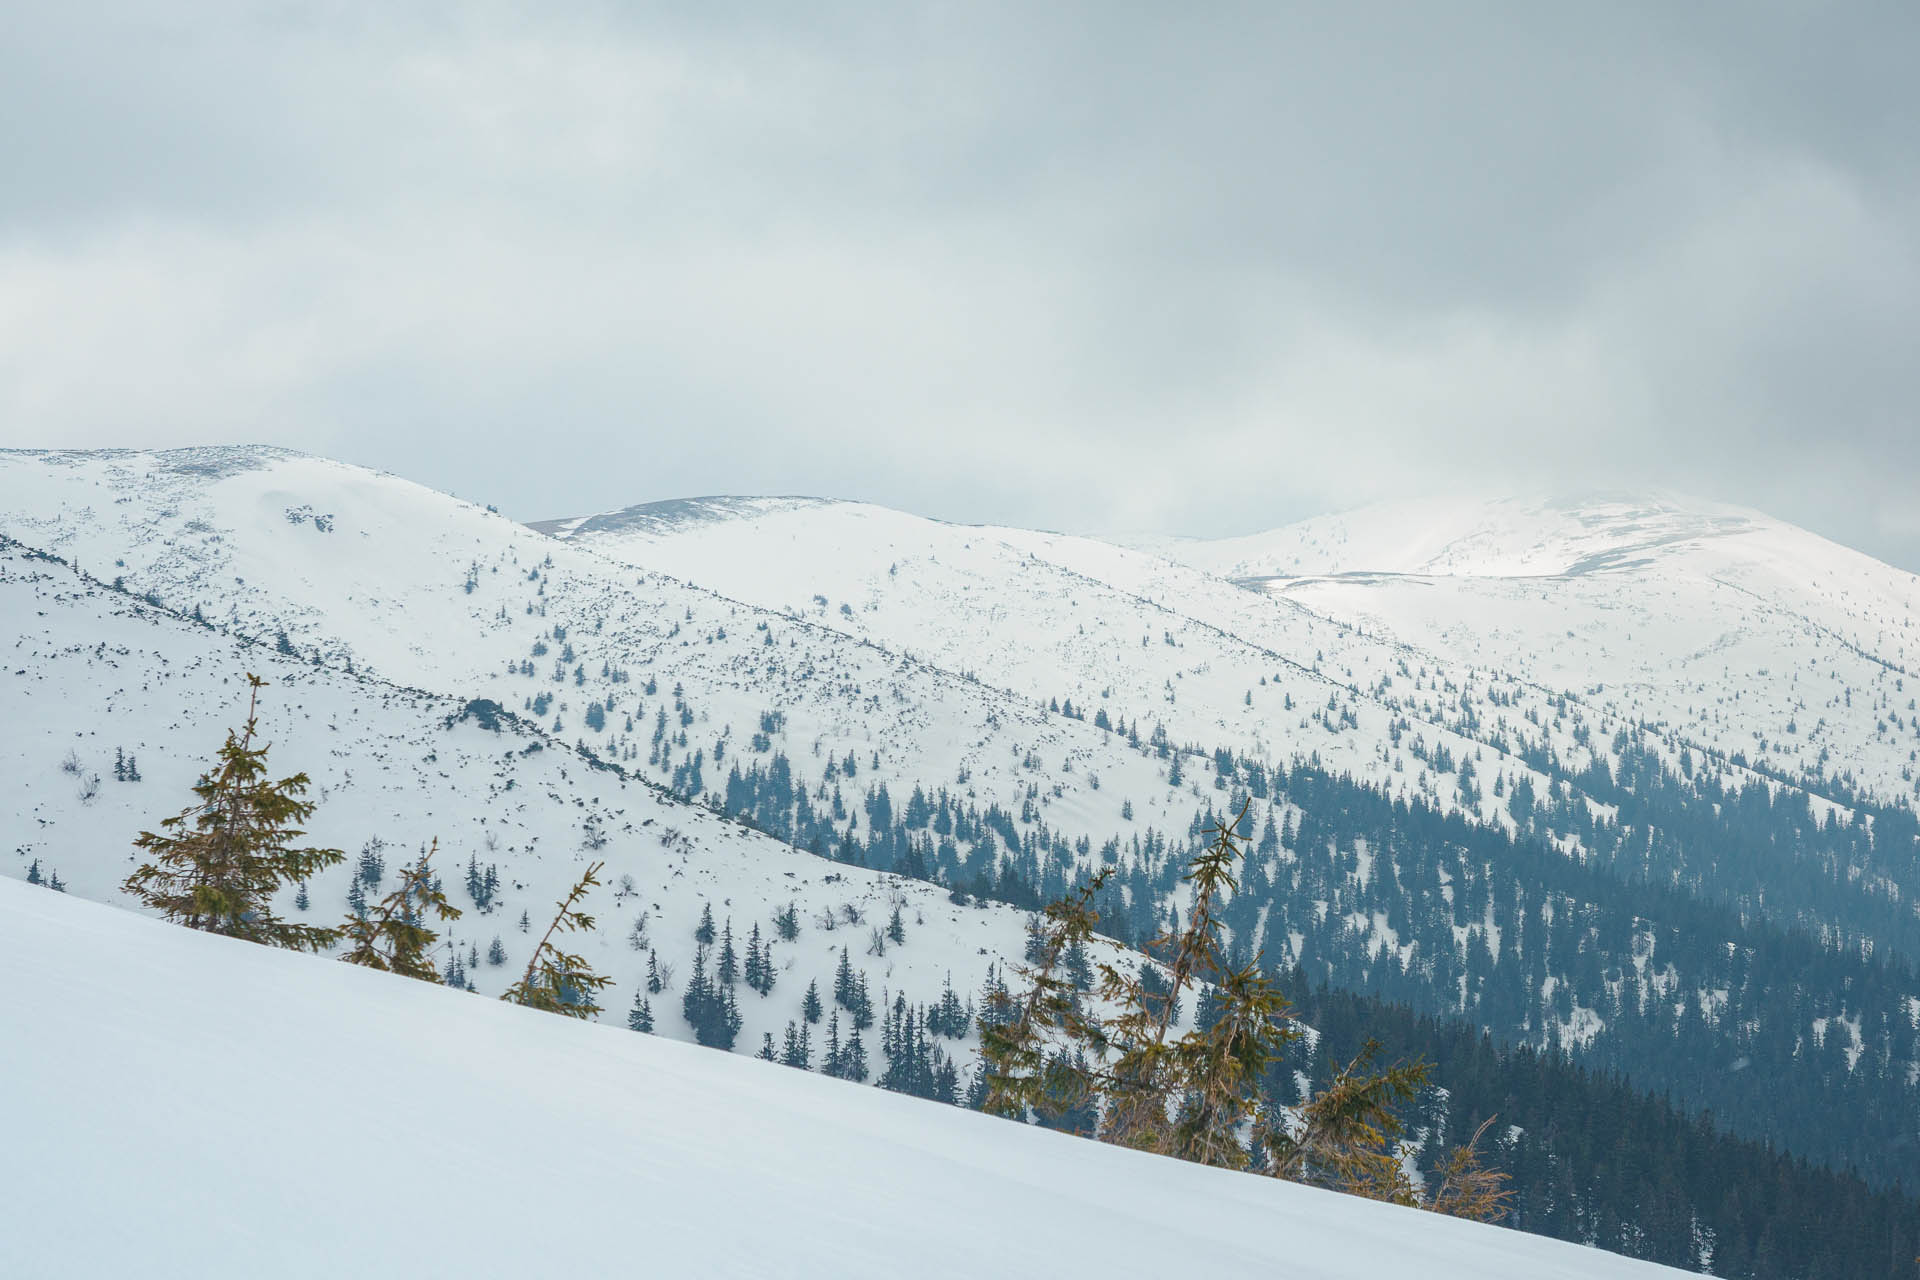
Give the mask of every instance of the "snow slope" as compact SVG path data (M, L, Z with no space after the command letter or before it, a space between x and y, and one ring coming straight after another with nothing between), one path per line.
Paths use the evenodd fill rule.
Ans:
M1134 1153L667 1041L522 1010L437 987L192 932L0 879L0 963L12 980L0 1013L0 1096L9 1099L0 1201L9 1276L27 1279L138 1274L151 1277L668 1275L767 1276L1198 1275L1284 1274L1317 1280L1435 1279L1620 1280L1681 1273L1541 1238Z
M1905 688L1920 658L1920 578L1752 510L1672 497L1616 497L1569 501L1428 501L1374 506L1243 538L1166 544L1164 554L1301 605L1321 617L1376 631L1443 660L1491 668L1575 696L1602 713L1649 726L1721 755L1741 757L1789 777L1824 775L1881 800L1920 796L1914 768L1920 749L1920 689Z
M1479 746L1499 726L1536 733L1520 700L1493 708L1476 739L1444 708L1376 695L1380 681L1392 681L1407 654L1279 600L1267 599L1190 568L1095 541L1014 529L953 525L866 504L785 499L711 498L641 507L591 518L546 522L564 540L636 566L660 570L1007 690L1039 703L1069 702L1087 716L1104 713L1203 752L1222 748L1281 763L1311 755L1389 790L1408 792L1415 780L1384 746L1403 716L1454 754ZM1435 774L1424 788L1440 808L1462 806L1455 777ZM1491 800L1466 805L1482 822L1503 820ZM1488 677L1461 672L1461 680L1485 686ZM1527 765L1510 759L1511 771L1532 774Z

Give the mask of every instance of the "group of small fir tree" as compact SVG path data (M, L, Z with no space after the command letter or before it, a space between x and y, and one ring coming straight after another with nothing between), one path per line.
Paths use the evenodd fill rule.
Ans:
M199 930L295 950L324 951L346 941L345 961L430 982L442 977L430 957L440 935L428 926L429 912L441 922L460 918L430 873L437 842L401 872L401 884L376 905L359 904L339 928L284 921L272 911L273 896L286 885L298 885L304 910L307 878L346 859L341 849L294 848L316 806L304 798L311 781L304 772L273 782L267 773L268 744L258 742L258 692L268 683L248 672L249 710L243 730L229 732L215 764L193 787L198 802L161 823L161 832L142 831L133 843L151 857L126 879L122 888L165 919ZM556 934L593 929L594 919L577 909L603 864L594 863L563 901L519 981L502 998L508 1001L586 1019L600 1011L593 997L612 980L595 973L584 959L556 947ZM496 937L488 960L502 964L506 958ZM379 879L364 868L354 886ZM378 853L363 854L363 864Z
M1028 954L1019 994L999 986L989 998L982 1039L986 1111L1004 1117L1037 1121L1124 1146L1224 1168L1252 1171L1402 1204L1420 1203L1400 1157L1398 1107L1414 1098L1429 1076L1424 1062L1376 1068L1371 1044L1319 1092L1289 1110L1266 1096L1264 1081L1298 1034L1285 996L1254 962L1234 966L1221 954L1215 910L1238 886L1233 865L1245 855L1244 809L1211 831L1212 842L1194 855L1187 872L1193 900L1184 925L1173 925L1146 946L1148 961L1132 972L1102 962L1089 1002L1066 959L1083 954L1100 921L1092 905L1110 873L1099 871L1079 891L1046 907ZM1481 1128L1472 1141L1450 1153L1426 1208L1492 1221L1506 1215L1506 1176L1479 1164ZM1179 1029L1182 994L1193 991L1197 1016L1189 1028Z

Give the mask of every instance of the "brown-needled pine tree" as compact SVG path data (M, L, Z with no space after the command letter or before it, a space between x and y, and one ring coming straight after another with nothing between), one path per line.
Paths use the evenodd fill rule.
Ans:
M248 672L250 702L244 730L230 731L214 765L193 788L199 802L161 824L161 832L142 831L134 843L152 858L128 877L121 887L167 919L200 930L296 950L323 950L337 941L339 930L284 921L272 912L273 894L345 859L341 850L293 847L315 806L302 798L310 785L305 772L273 782L267 776L268 744L256 745L258 692L267 683Z
M1194 894L1184 927L1168 931L1147 944L1148 956L1165 963L1166 989L1150 989L1140 971L1124 972L1110 963L1100 965L1099 997L1120 1010L1102 1028L1107 1065L1097 1071L1109 1104L1103 1137L1114 1143L1222 1167L1248 1169L1252 1159L1238 1131L1259 1112L1263 1074L1297 1032L1287 1018L1289 1007L1283 995L1253 964L1229 970L1219 951L1215 910L1222 897L1238 889L1233 864L1243 852L1237 830L1247 809L1211 829L1212 842L1194 856L1185 879ZM1212 1019L1174 1035L1175 1014L1183 995L1211 982Z
M1429 1078L1426 1063L1372 1064L1379 1047L1371 1043L1321 1091L1290 1109L1264 1096L1265 1079L1298 1032L1279 987L1253 963L1232 967L1221 954L1216 913L1221 902L1239 888L1234 864L1245 855L1249 803L1210 831L1211 843L1194 855L1185 878L1193 892L1186 919L1146 945L1147 964L1125 970L1110 962L1099 964L1096 1000L1085 1003L1061 971L1067 951L1090 941L1099 919L1091 904L1107 873L1046 909L1020 998L1000 989L988 1001L995 1020L982 1031L987 1111L1023 1121L1033 1113L1091 1112L1101 1140L1219 1167L1252 1171L1261 1160L1270 1175L1409 1205L1420 1201L1399 1157L1400 1106L1413 1100ZM1506 1214L1505 1175L1481 1166L1476 1148L1485 1128L1447 1157L1427 1207L1458 1216L1495 1220ZM1181 1002L1190 995L1196 1015L1187 1029L1179 1029Z
M982 1032L982 1068L986 1073L986 1111L991 1114L1025 1120L1031 1111L1063 1112L1086 1100L1092 1082L1062 1058L1048 1053L1051 1034L1072 1041L1098 1040L1097 1026L1084 1012L1074 985L1059 975L1063 959L1072 945L1090 940L1099 917L1090 904L1111 873L1104 868L1074 895L1046 906L1039 942L1040 958L1020 971L1027 981L1025 993L1017 998L1003 988L990 995Z
M449 904L443 892L434 885L429 861L437 849L437 838L415 863L401 868L399 886L365 914L350 914L340 930L350 947L342 961L435 983L441 977L429 954L438 939L438 932L427 927L427 912L433 911L441 922L459 918L462 912Z
M558 906L557 914L542 938L520 980L501 997L505 1001L583 1019L591 1018L601 1010L593 997L613 980L594 972L583 956L566 953L553 944L556 933L593 930L594 918L577 910L576 905L591 888L601 884L596 875L605 863L594 862Z
M1301 1104L1292 1123L1274 1115L1262 1133L1274 1176L1402 1204L1417 1204L1415 1191L1398 1157L1397 1142L1403 1128L1396 1108L1413 1099L1428 1081L1429 1067L1423 1063L1399 1063L1378 1071L1372 1066L1381 1046L1369 1040L1357 1056L1339 1070L1326 1088Z

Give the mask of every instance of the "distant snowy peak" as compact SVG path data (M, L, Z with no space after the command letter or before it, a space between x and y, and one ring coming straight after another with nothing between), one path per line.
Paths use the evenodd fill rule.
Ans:
M264 468L282 460L324 461L311 455L282 447L263 445L216 445L161 450L107 449L89 450L29 449L0 449L0 464L25 463L54 468L132 468L172 475L210 479Z
M528 528L564 540L613 533L641 535L674 533L687 528L763 516L779 512L839 505L837 500L802 496L747 496L715 495L643 503L606 513L528 522Z
M1237 579L1372 574L1478 577L1570 576L1641 567L1660 559L1763 533L1799 532L1754 510L1666 496L1607 496L1578 499L1510 499L1489 501L1449 498L1380 503L1243 537L1207 541L1161 540L1152 550L1217 574Z

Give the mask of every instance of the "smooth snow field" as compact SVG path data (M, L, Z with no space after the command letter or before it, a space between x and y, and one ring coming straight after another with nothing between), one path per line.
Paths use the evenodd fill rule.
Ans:
M201 934L5 878L0 882L0 1196L0 1274L7 1277L760 1276L1284 1276L1300 1280L1645 1278L1682 1273L1530 1235L1143 1155L607 1025L584 1024L440 987Z

